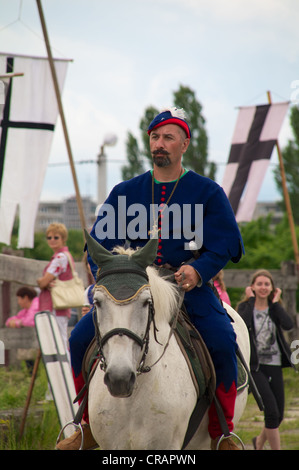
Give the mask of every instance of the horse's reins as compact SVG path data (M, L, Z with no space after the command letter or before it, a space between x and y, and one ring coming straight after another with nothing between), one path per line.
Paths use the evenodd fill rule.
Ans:
M148 372L161 360L165 353L169 345L171 337L173 334L176 327L178 316L180 311L178 308L171 322L169 335L166 343L164 347L163 351L157 360L150 366L146 366L140 373L144 372Z

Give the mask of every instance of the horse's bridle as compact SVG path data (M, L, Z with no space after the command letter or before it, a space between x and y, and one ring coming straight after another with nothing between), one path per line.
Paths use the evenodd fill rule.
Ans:
M150 328L153 322L155 339L157 342L156 333L157 329L155 323L155 313L153 299L150 300L148 310L148 318L144 336L143 338L127 328L115 328L109 331L102 336L100 330L100 328L96 316L96 308L94 304L92 315L95 328L95 333L98 349L98 355L101 369L106 372L107 365L103 350L105 343L112 337L116 335L121 336L125 335L135 341L140 346L141 350L144 349L139 365L137 369L137 374L147 372L151 369L144 366L145 360L148 352ZM99 275L96 282L96 286L100 286L100 280L104 277L113 274L125 273L128 274L130 273L137 274L144 277L148 281L147 273L139 270L124 268L118 269L111 269L104 272Z

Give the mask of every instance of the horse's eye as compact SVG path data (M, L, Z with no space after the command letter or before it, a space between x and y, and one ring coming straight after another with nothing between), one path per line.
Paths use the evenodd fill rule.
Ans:
M101 301L96 299L95 299L93 303L94 307L99 308L101 308Z

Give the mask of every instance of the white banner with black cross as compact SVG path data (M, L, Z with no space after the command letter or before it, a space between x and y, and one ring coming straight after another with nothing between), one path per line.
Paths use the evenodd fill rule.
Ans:
M18 206L19 208L19 219L18 248L32 248L34 244L34 225L51 148L55 126L58 115L58 107L49 64L47 58L40 58L7 54L0 53L0 75L18 73L22 72L23 76L13 76L3 82L3 94L5 100L0 117L0 242L10 245L12 230ZM59 87L61 93L66 76L68 60L54 60Z
M274 104L240 107L231 145L229 157L222 182L222 186L230 202L236 217L237 222L248 221L252 220L252 218L259 192L261 188L269 164L273 149L277 141L282 124L288 109L289 102L283 102Z

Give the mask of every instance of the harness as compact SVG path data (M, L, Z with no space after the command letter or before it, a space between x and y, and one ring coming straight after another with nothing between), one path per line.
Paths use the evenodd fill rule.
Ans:
M137 343L143 352L137 371L138 375L149 372L161 359L167 348L171 337L174 333L187 362L197 393L198 399L194 410L191 416L182 449L186 447L198 428L202 418L214 398L224 438L228 437L233 433L230 433L220 405L215 395L215 385L216 381L214 367L209 353L201 337L190 321L186 312L178 309L171 322L168 340L161 355L154 364L145 366L146 359L149 347L149 338L151 325L153 324L154 338L158 343L153 298L149 304L146 330L143 338L127 328L115 328L102 335L96 317L96 310L94 306L92 314L95 330L95 337L85 354L82 369L85 385L75 399L74 403L82 400L74 420L66 425L60 433L60 435L68 424L76 425L81 431L81 449L83 445L83 431L80 423L87 403L88 396L87 389L98 364L104 372L107 366L103 348L106 342L115 335L127 336ZM128 257L125 255L126 263L122 262L122 256L118 254L114 259L119 259L118 266L99 270L95 286L104 288L117 303L126 302L134 298L143 286L148 285L147 271L134 263L128 264ZM124 280L130 278L129 285L124 286ZM122 273L126 276L118 276Z
M151 369L148 367L143 367L148 353L150 329L153 322L154 339L158 342L156 334L157 330L155 322L155 313L153 300L152 298L148 308L148 316L146 330L143 338L127 328L115 328L109 331L104 335L102 336L96 317L96 310L94 306L92 314L95 330L95 337L97 345L99 360L100 358L100 366L103 371L106 371L107 366L103 348L106 342L112 337L116 335L121 336L127 336L137 343L140 346L141 350L144 349L137 371L138 375L145 372L147 372ZM105 277L110 275L129 274L134 274L142 277L148 282L148 276L146 272L138 269L130 268L118 268L110 269L99 274L97 278L96 285L100 285L101 280ZM129 298L121 300L117 300L117 302L130 300L136 296L140 290L140 287L134 294L134 295ZM111 295L109 290L107 290L110 296Z

